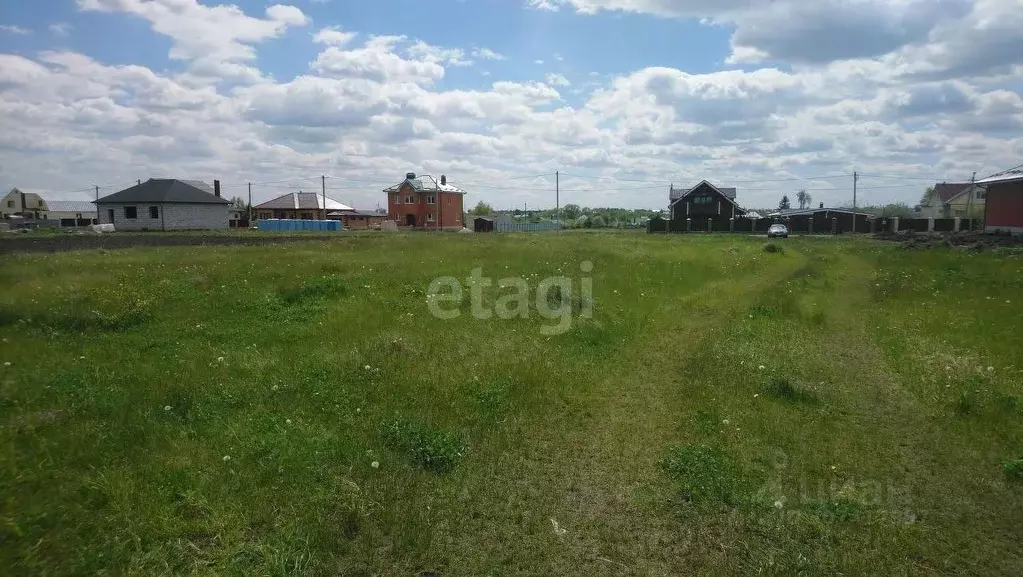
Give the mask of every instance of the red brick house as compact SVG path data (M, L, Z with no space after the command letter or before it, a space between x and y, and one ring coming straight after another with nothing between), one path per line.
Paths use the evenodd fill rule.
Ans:
M1007 232L1017 235L1023 235L1023 165L977 181L977 184L987 186L987 195L985 209L985 232Z
M402 182L383 190L388 196L388 219L396 221L400 227L411 227L445 229L463 229L463 199L466 192L448 183L446 177L442 175L439 183L431 175L420 175L410 172Z

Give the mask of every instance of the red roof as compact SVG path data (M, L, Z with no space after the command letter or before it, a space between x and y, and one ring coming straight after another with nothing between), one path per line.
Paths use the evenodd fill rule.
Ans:
M941 183L934 185L935 193L942 203L946 203L969 187L972 183Z

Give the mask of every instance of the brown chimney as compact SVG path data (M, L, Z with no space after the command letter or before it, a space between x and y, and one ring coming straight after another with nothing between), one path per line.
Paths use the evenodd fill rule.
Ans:
M824 208L824 203L822 202L820 202L819 208Z
M221 193L220 182L219 180L214 180L214 193L216 197L221 197Z
M442 174L441 176L441 180L440 184L442 185L446 185L446 176Z

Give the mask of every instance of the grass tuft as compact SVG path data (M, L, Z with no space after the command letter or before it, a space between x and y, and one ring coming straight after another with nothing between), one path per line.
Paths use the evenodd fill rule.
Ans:
M789 379L782 377L773 379L766 388L765 392L769 395L782 400L798 403L815 403L818 399L813 393L804 390L792 384Z
M393 449L404 453L415 463L424 469L439 474L451 471L465 454L466 449L461 435L435 427L419 424L403 418L397 418L383 426L381 434L386 445Z
M347 284L342 277L335 275L328 275L307 280L296 287L280 290L279 294L282 301L290 305L297 305L308 301L324 299L330 297L347 295Z
M672 479L681 484L681 500L685 502L706 503L723 503L727 505L735 505L747 500L749 486L748 477L740 465L720 448L706 445L693 446L687 445L677 445L670 448L667 455L660 463L662 470Z
M1001 464L1003 472L1009 479L1016 481L1023 480L1023 457L1011 459L1002 461Z
M769 243L764 246L764 252L771 253L780 253L784 252L783 247L774 243Z

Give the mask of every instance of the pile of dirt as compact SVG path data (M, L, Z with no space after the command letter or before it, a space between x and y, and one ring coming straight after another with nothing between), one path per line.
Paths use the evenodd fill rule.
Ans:
M957 248L974 252L983 252L991 250L999 250L1015 253L1023 252L1023 237L1006 235L998 235L975 232L933 233L919 233L912 231L902 231L895 233L884 231L874 235L877 239L901 243L901 248L908 250L922 250L940 248Z

